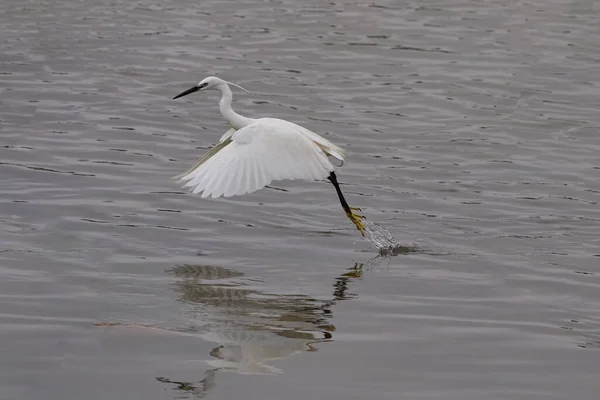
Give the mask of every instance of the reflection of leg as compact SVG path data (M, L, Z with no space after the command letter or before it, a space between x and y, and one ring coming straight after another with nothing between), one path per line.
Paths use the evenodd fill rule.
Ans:
M336 174L332 171L328 178L334 186L338 195L341 204L347 216L355 225L363 237L365 234L365 227L362 220L366 218L359 214L353 212L353 210L360 211L360 209L356 208L351 208L346 201L341 191L339 184L338 185Z
M337 277L333 285L334 287L333 295L335 300L345 300L358 296L355 294L348 294L348 284L350 280L361 278L363 271L363 264L354 263L356 264L353 267L348 269L348 272L343 273L341 276Z

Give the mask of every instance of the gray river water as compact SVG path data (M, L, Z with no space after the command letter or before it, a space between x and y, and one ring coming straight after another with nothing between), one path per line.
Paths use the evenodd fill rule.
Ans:
M328 2L312 1L3 0L0 4L0 399L291 399L596 400L600 390L600 3L593 0ZM186 170L228 129L218 110L218 92L200 93L173 101L172 97L209 75L217 75L253 91L250 95L234 89L234 108L244 116L286 118L321 134L347 150L347 161L337 174L350 205L361 208L368 221L390 231L402 248L384 257L348 221L329 182L282 181L248 196L206 201L183 190L170 178Z

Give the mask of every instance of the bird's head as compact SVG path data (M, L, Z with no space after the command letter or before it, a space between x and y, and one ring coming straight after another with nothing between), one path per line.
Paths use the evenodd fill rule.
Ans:
M221 91L229 84L233 86L237 87L248 93L250 92L236 84L222 80L222 79L212 76L205 78L196 85L189 89L177 95L172 99L176 99L195 92L209 90L213 89Z

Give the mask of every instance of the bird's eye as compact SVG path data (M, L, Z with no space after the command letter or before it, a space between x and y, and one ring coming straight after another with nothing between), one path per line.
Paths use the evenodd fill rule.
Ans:
M208 84L208 82L203 82L205 83L200 84L198 88L200 89L206 87Z

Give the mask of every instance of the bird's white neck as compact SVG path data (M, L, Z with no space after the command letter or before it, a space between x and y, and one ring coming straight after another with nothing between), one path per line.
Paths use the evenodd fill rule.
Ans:
M223 116L229 123L233 128L237 130L242 128L248 125L253 122L253 119L244 117L238 114L233 110L231 106L232 98L232 93L229 87L226 83L223 83L215 88L220 91L222 95L219 105L220 105L220 110Z

